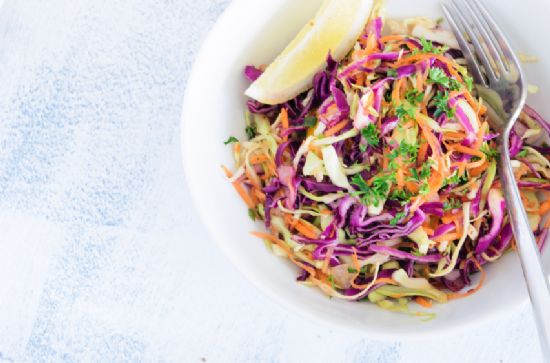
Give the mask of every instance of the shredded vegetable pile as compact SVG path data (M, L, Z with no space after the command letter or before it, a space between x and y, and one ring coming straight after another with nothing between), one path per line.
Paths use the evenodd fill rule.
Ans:
M298 281L318 287L329 296L352 301L369 301L389 310L410 313L408 302L413 301L425 307L470 295L481 287L485 278L484 265L495 261L515 245L496 168L498 157L496 137L487 120L487 108L476 95L461 52L440 43L407 33L407 23L402 23L387 35L382 36L383 20L378 17L371 20L349 54L338 63L328 55L326 69L314 76L313 87L289 102L272 106L249 100L246 115L247 142L231 137L226 143L232 145L236 166L233 172L224 167L227 176L248 207L250 218L265 221L266 232L254 232L275 254L289 258L300 270ZM525 106L510 139L514 171L533 231L541 248L546 238L548 225L542 217L550 208L550 148L545 146L550 126L531 108ZM253 82L262 72L261 68L247 66L244 74ZM471 274L482 273L478 283L472 284ZM433 23L428 29L439 31L439 24Z

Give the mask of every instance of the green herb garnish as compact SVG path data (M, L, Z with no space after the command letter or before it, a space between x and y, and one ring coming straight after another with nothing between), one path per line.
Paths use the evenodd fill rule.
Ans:
M391 182L395 182L395 174L384 175L380 175L373 178L372 185L369 186L359 173L351 178L351 182L359 189L352 195L360 197L362 203L366 205L371 205L378 207L381 201L386 198L389 192Z
M488 143L484 143L480 148L481 151L485 154L488 161L492 160L498 157L499 156L499 152L497 149L493 148L490 147ZM519 156L519 155L520 154L516 155Z
M236 138L232 136L230 136L227 141L224 142L224 145L228 145L229 144L238 142L240 141Z
M413 106L409 104L402 104L397 107L396 108L396 115L400 118L398 119L403 120L409 118L414 118L416 114L417 109Z
M443 203L443 210L446 211L461 208L462 206L462 201L458 199L452 198Z
M412 105L416 105L422 101L424 97L424 94L415 89L409 89L405 94L405 99Z
M407 215L405 212L399 212L389 221L390 225L394 226Z
M317 117L313 116L307 116L309 117L305 117L303 122L303 126L308 127L312 127L316 125L317 121Z
M379 132L375 124L371 123L366 127L361 130L361 134L364 138L366 140L367 144L372 146L376 146L379 144L380 138Z
M249 140L254 138L256 135L256 131L255 127L251 126L247 126L245 130L246 133Z
M434 117L436 118L440 116L442 113L446 114L448 118L454 117L455 113L455 109L450 107L449 106L449 96L448 92L438 92L433 98L436 109L434 113Z

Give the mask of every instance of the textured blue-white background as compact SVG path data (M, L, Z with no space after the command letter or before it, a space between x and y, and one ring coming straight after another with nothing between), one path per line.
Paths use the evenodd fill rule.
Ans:
M179 119L185 83L200 42L230 0L6 0L0 10L0 362L202 362L335 362L540 362L532 317L527 309L510 314L506 320L482 326L473 331L429 341L383 343L367 339L355 333L330 329L293 316L257 292L224 258L209 239L196 216L183 180L179 143ZM208 139L208 127L202 137Z

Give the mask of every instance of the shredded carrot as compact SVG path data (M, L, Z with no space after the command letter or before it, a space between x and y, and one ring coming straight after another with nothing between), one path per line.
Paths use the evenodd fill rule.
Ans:
M486 162L484 163L478 167L472 168L469 170L470 176L475 177L479 176L480 175L488 168L489 164L490 163Z
M447 294L447 296L449 300L466 297L471 295L478 291L482 287L486 277L486 273L485 272L477 260L475 258L472 260L481 273L481 277L478 284L475 288L471 289L464 293L453 293Z
M473 149L474 148L467 147L460 144L450 144L446 146L450 150L452 150L460 152L464 154L467 154L479 157L481 159L480 160L473 162L468 162L466 168L470 169L482 166L486 161L486 156L482 151Z
M386 43L392 41L406 40L405 36L401 35L386 35L388 36L384 36L379 39L381 43Z
M459 139L464 139L466 138L466 134L462 132L448 131L446 131L444 135L446 138Z
M478 132L476 136L476 141L474 145L473 144L473 149L480 149L481 146L483 142L483 135L485 135L488 126L487 122L483 122L479 128Z
M401 78L395 81L395 83L394 88L392 92L392 101L396 102L396 104L397 104L400 98L400 90L403 82L403 78Z
M349 122L348 119L344 119L346 120L341 121L331 128L325 131L325 136L331 136L339 132L347 126Z
M286 108L282 108L281 113L281 124L284 129L290 128L289 127L289 123L288 112Z
M550 200L547 200L540 205L539 214L542 215L546 214L550 209Z
M301 233L306 237L312 239L316 239L319 237L318 234L314 228L309 222L302 220L298 220L298 222L295 227Z
M446 224L451 223L453 223L462 219L463 213L462 211L452 214L450 213L445 213L443 217L441 217L442 222Z
M391 278L385 277L387 278L379 278L375 280L374 285L384 283L394 285L398 285L398 283L394 280Z
M447 67L452 76L459 82L463 83L463 80L459 73L455 69L455 64L451 63L449 59L441 55L435 54L415 54L417 55L412 55L402 59L398 63L398 65L410 64L416 62L420 62L426 60L432 59L436 59L447 65Z
M419 189L419 186L416 184L410 181L406 181L405 184L406 188L412 193L417 193Z
M417 71L416 74L416 88L419 92L423 92L423 76L421 72L419 71Z
M238 193L241 198L249 208L254 208L256 204L253 199L253 198L244 188L242 184L236 181L232 183L232 184L234 188ZM229 170L229 169L222 165L222 169L223 169L227 177L230 178L232 177L232 173Z
M415 299L416 302L420 305L425 308L430 308L432 307L432 303L431 300L425 298L420 296L417 296Z
M403 189L405 181L403 169L402 167L399 167L396 172L396 178L398 189L401 190Z
M454 232L456 233L448 233L431 239L434 241L437 242L449 241L453 241L461 238L461 234Z
M425 225L423 224L422 226L424 230L427 234L432 235L434 233L434 229L432 229L429 225Z
M250 163L253 164L258 164L263 162L269 160L269 158L267 155L263 154L259 155L256 155L251 157L250 159Z
M283 129L288 129L289 127L289 123L288 112L286 108L282 108L281 113L281 124ZM288 139L288 135L284 137L284 141Z

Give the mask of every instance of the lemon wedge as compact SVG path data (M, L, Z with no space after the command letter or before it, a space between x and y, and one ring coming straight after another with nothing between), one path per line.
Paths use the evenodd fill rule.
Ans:
M244 94L265 104L272 105L282 103L291 99L311 87L314 75L325 67L327 55L329 51L334 59L339 61L349 52L362 32L369 18L373 5L374 0L325 0L313 20L308 22L284 50L256 81L252 83Z

